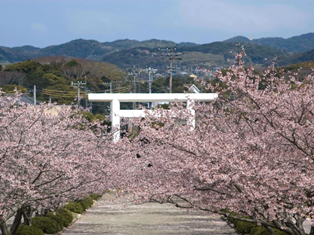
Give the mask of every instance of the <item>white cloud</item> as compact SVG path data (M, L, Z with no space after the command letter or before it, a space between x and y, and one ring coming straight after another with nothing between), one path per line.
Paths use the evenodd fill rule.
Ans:
M182 17L186 23L196 27L201 27L209 30L212 29L231 32L232 33L241 33L264 32L287 29L301 29L307 27L309 15L302 11L281 1L270 1L263 4L251 1L251 4L241 4L241 1L211 0L182 0L180 12Z
M33 23L30 25L33 30L41 32L47 32L47 28L46 27L43 23L37 22L38 23Z

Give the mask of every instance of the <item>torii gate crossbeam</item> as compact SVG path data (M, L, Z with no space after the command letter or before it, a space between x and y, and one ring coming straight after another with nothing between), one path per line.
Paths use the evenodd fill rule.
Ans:
M173 102L177 101L182 102L187 102L187 109L190 109L192 113L196 112L191 108L191 101L201 101L205 102L212 101L219 96L215 93L154 93L150 94L144 93L118 93L114 94L110 93L88 93L88 100L91 102L111 102L110 119L113 127L116 127L119 131L120 127L120 117L135 117L144 116L143 110L120 110L120 102ZM117 131L114 136L114 141L118 141L120 137L120 133L121 132ZM193 125L195 125L195 118L192 122Z

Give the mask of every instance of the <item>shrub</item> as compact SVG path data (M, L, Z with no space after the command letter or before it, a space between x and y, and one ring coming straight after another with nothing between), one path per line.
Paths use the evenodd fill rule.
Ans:
M36 227L27 225L21 224L18 228L16 235L44 235L44 232L40 229Z
M255 227L251 230L250 235L270 235L270 233L267 229L262 226L257 226Z
M82 207L84 211L89 208L93 205L93 199L90 197L89 197L76 201L77 203L81 204Z
M253 228L250 234L251 235L272 235L267 229L262 226L257 226ZM271 229L275 232L274 233L273 235L288 235L288 234L284 232L277 229Z
M256 223L246 222L248 221L242 221L238 219L233 219L235 218L228 217L228 221L234 224L234 228L235 228L237 233L242 234L251 234L251 231L257 226ZM231 216L235 217L238 216L235 212L231 212L230 215ZM250 218L246 216L242 218Z
M236 220L232 223L234 223L236 231L238 232L236 233L243 234L250 234L252 230L256 227L256 224L244 221L238 220Z
M233 224L235 229L238 234L242 234L259 235L271 235L271 234L265 227L257 225L257 223L254 223L240 220L240 219L231 218L230 216L234 217L238 216L235 212L231 212L229 218L228 216L228 221L232 223ZM274 230L274 235L286 235L288 234L284 232L277 229L272 228L273 232ZM251 217L245 216L242 217L248 219Z
M61 229L62 230L64 226L63 223L63 216L61 214L57 213L54 214L53 212L50 212L45 216L57 222L58 226L59 225Z
M102 195L94 193L89 196L94 200L97 200L101 198L102 196Z
M64 227L68 227L73 220L74 219L72 213L68 210L64 208L59 208L58 210L57 208L56 214L58 214L62 216L62 223Z
M82 214L84 211L84 209L80 203L76 202L69 202L69 203L65 205L65 208L70 211L75 213Z
M55 221L50 218L46 217L34 217L32 220L32 225L40 229L45 233L50 234L54 234L62 230L61 226Z

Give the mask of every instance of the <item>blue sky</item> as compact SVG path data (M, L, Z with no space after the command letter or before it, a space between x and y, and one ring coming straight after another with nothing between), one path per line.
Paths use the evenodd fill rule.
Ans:
M281 37L286 38L314 31L314 0L0 0L0 46L10 47L28 45L43 47L65 43L78 38L93 39L102 42L113 41L119 39L133 39L137 40L160 39L182 42L209 43L215 41L221 41L239 35L255 38L268 37Z

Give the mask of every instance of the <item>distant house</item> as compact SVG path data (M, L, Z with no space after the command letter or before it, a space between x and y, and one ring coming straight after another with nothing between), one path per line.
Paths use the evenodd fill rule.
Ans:
M34 105L34 101L33 97L31 97L26 94L21 94L20 98L20 102L23 103L27 104ZM14 94L5 94L5 96L3 102L9 102L9 99L6 99L6 97L13 97L16 95ZM36 105L38 105L41 103L38 101L36 101Z
M194 74L192 74L191 73L190 78L196 79L198 77Z
M44 113L47 114L55 116L57 116L60 111L65 110L63 111L68 111L76 108L72 105L46 105L44 109ZM21 94L20 99L20 101L15 104L18 105L22 103L24 103L30 105L34 105L34 99L26 94ZM3 97L5 98L1 100L0 105L0 109L2 105L1 101L2 102L5 104L12 101L9 100L15 96L15 94L7 94ZM40 105L40 102L36 100L36 105Z
M22 94L21 97L21 102L28 104L34 105L34 101L33 97L29 96L26 94ZM36 101L36 105L39 105L40 103L37 99Z
M59 112L63 110L65 111L69 111L73 109L75 107L71 105L54 105L52 106L47 106L47 107L44 112L46 113L44 114L54 115L52 116L57 116Z
M199 89L193 84L185 84L184 87L188 89L188 92L193 93L201 93Z

